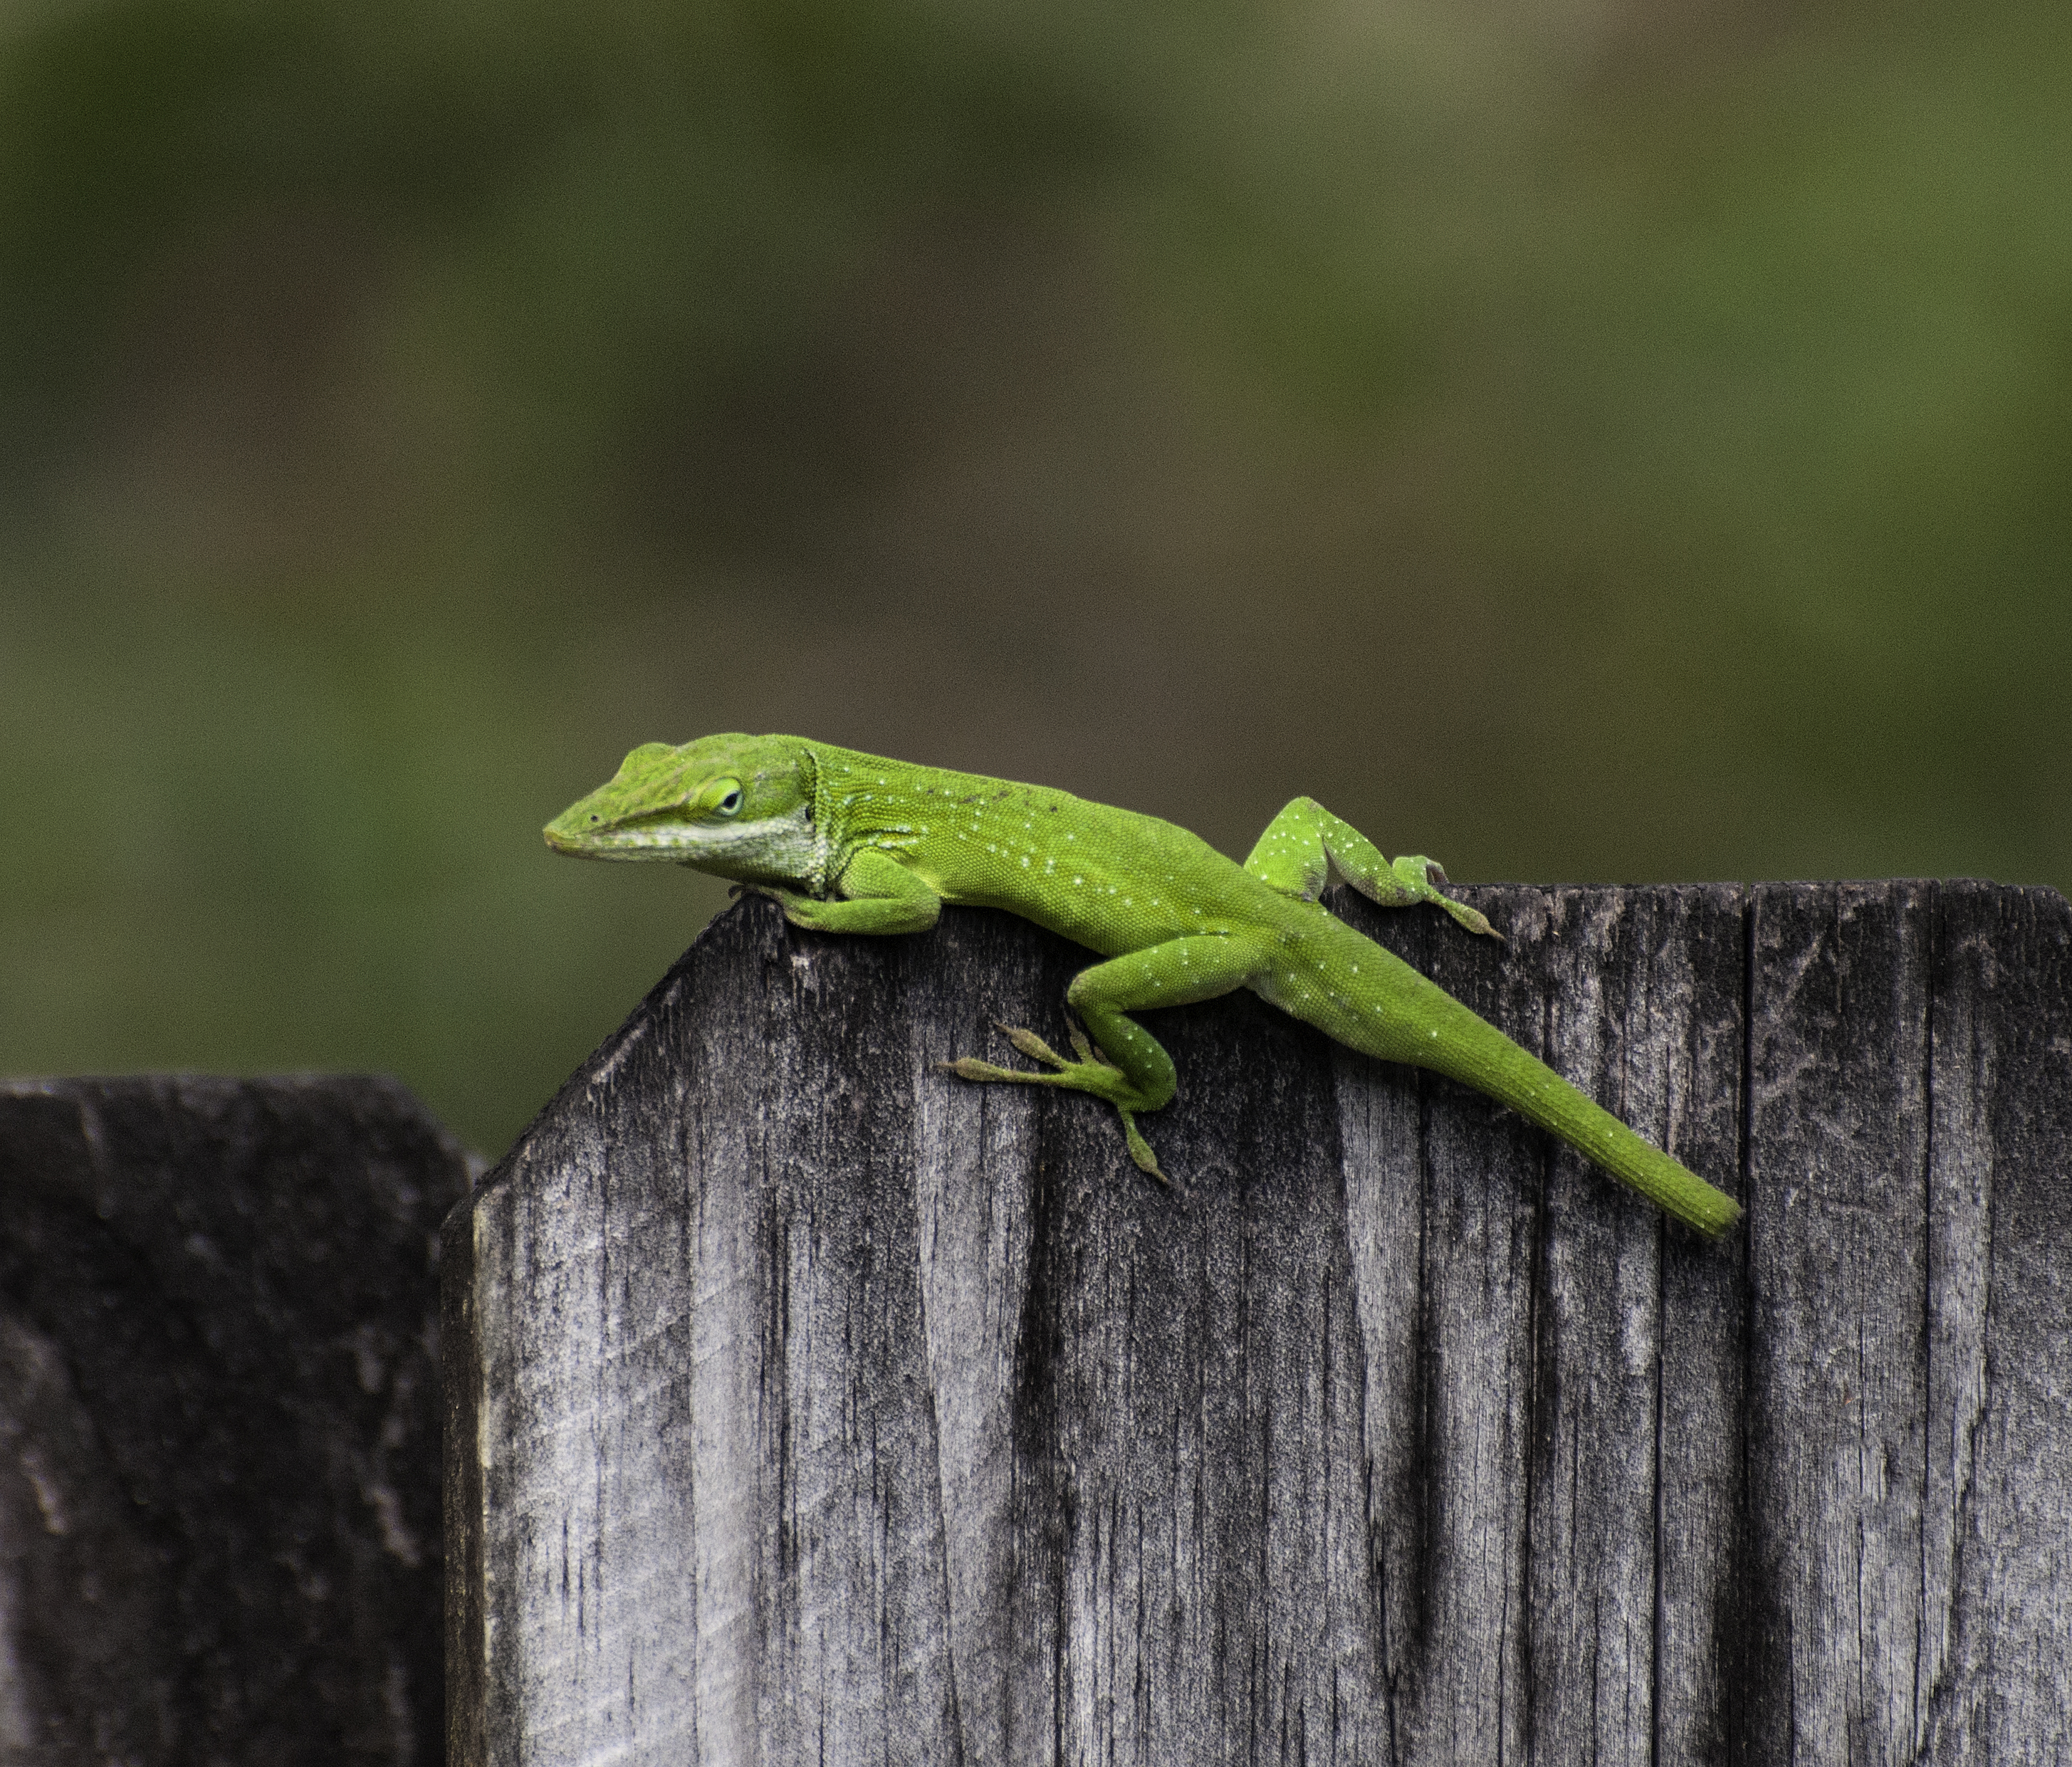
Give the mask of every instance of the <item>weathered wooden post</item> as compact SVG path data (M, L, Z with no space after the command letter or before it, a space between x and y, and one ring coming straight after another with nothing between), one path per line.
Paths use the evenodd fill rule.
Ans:
M1244 995L1155 1017L1182 1078L1179 1101L1146 1125L1185 1194L1162 1193L1128 1165L1110 1114L1083 1098L956 1083L931 1064L996 1044L994 1019L1054 1031L1078 951L1005 916L952 910L932 934L890 940L804 935L753 902L717 922L450 1222L445 1251L450 1759L461 1764L822 1762L2045 1761L2072 1759L2072 911L2055 893L1967 883L1470 890L1511 939L1502 949L1418 913L1351 917L1748 1205L1744 1231L1708 1247L1473 1092L1353 1055Z
M245 1079L169 1078L0 1082L0 1761L47 1767L178 1767L204 1762L228 1767L432 1767L441 1758L435 1240L438 1223L468 1188L469 1158L402 1087L376 1078Z

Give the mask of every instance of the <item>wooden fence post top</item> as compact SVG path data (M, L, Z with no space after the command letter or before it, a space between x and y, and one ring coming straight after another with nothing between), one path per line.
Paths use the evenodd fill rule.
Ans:
M1709 1247L1511 1113L1450 1083L1357 1056L1245 994L1147 1016L1178 1064L1179 1097L1143 1124L1185 1194L1162 1192L1129 1165L1109 1111L1083 1096L960 1083L935 1062L1001 1049L995 1020L1055 1035L1082 952L1005 914L952 910L931 934L883 940L803 934L760 901L722 916L553 1103L446 1227L450 1757L461 1763L915 1761L1936 1761L2072 1759L2072 908L2054 890L1901 881L1867 884L1467 889L1510 942L1471 941L1436 914L1342 911L1748 1207L1741 1231Z

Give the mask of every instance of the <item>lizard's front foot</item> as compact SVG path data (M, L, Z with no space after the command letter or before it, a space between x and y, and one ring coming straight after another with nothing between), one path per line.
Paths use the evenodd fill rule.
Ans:
M1106 1059L1075 1025L1069 1033L1079 1059L1064 1058L1032 1031L1004 1025L997 1025L1020 1052L1056 1070L1050 1074L1009 1069L970 1056L938 1065L940 1069L968 1081L1049 1085L1088 1092L1115 1105L1121 1119L1129 1152L1137 1166L1162 1185L1172 1185L1135 1123L1135 1111L1144 1107L1141 1097L1122 1071Z

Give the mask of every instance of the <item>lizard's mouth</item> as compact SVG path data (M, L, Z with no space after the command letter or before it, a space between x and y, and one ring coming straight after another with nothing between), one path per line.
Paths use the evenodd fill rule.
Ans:
M716 820L689 805L622 817L578 806L545 828L545 836L551 849L563 855L607 861L682 863L720 877L766 877L778 881L816 877L826 861L816 843L811 820L802 807L782 815L748 820Z
M558 854L584 857L643 857L660 852L679 852L698 847L696 827L679 812L672 809L595 827L562 818L544 830L546 844Z

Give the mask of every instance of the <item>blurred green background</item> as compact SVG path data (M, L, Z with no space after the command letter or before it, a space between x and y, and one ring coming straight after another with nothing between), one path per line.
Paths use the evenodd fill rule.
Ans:
M386 1068L493 1156L722 902L689 873L556 861L538 830L639 742L767 729L1061 787L1182 821L1237 856L1283 801L1311 792L1395 852L1437 853L1457 878L1622 881L1939 874L2072 884L2072 11L2045 0L1952 6L1531 0L1082 5L1079 0L742 0L731 4L14 0L0 33L0 1068Z

